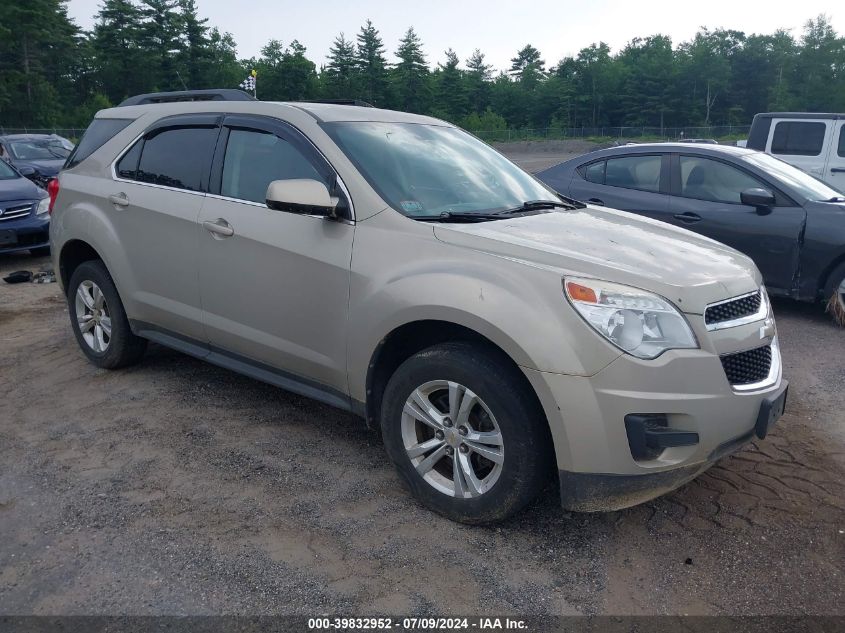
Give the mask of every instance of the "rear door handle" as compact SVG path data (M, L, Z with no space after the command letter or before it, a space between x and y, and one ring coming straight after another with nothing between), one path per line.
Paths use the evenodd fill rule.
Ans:
M831 172L834 173L845 173L845 168L835 167L833 168L831 168Z
M229 225L227 221L219 217L217 220L211 221L204 221L202 224L204 228L216 236L227 237L234 235L234 229Z
M601 206L605 206L605 204L602 199L595 198L591 198L587 201L595 205Z
M701 216L691 212L682 213L676 214L672 217L685 223L692 223L700 221L702 219Z
M129 205L129 200L125 193L122 192L115 195L110 195L109 200L114 206L119 207L125 207Z

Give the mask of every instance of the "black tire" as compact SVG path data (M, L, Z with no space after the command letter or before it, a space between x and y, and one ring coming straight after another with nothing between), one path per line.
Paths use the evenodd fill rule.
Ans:
M114 283L103 262L96 260L81 263L72 274L68 287L68 306L72 328L82 351L93 364L101 368L115 369L132 365L140 361L146 349L147 340L136 336L132 332L123 306ZM104 351L97 351L84 339L76 314L76 303L79 286L86 282L93 282L102 292L111 322L111 335Z
M549 481L554 471L554 453L548 423L525 378L511 362L499 352L477 344L454 342L437 345L415 354L398 368L389 381L384 394L381 416L381 425L385 446L389 456L413 493L425 506L455 521L471 524L486 524L500 521L516 513L533 500ZM483 402L495 419L502 439L504 458L497 479L490 488L478 496L462 498L438 490L419 474L406 450L402 429L402 417L406 401L417 388L431 381L454 381L475 393ZM439 466L448 472L454 462L448 461Z
M828 282L825 288L825 297L827 301L827 310L831 314L838 325L845 327L845 292L842 288L845 281L845 262L836 268L828 278Z
M40 257L49 256L51 252L50 246L45 246L47 247L43 247L32 249L30 249L30 255L36 257Z

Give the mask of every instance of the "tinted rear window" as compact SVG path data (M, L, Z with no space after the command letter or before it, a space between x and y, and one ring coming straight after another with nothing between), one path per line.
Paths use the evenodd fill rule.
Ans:
M608 159L605 171L605 184L607 185L645 191L659 192L661 165L661 157L657 155L645 155Z
M144 182L194 191L203 191L206 187L208 172L218 133L218 127L183 127L166 129L146 138L143 145L134 180ZM134 148L127 156L134 152Z
M128 126L133 121L128 119L95 119L89 126L74 150L68 158L64 166L65 170L71 168L82 162L113 137Z
M772 154L818 156L822 151L826 128L826 124L821 122L781 121L775 127L771 147Z
M845 157L845 124L839 128L840 130L838 144L838 156Z

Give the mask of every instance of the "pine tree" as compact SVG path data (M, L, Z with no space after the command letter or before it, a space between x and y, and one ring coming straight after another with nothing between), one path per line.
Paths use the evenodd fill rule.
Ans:
M469 101L470 106L475 113L480 114L487 108L489 101L490 82L492 78L492 65L486 64L484 55L479 49L475 49L472 55L466 62L467 69L466 78L467 97Z
M182 78L190 89L210 88L209 81L210 67L212 63L210 55L207 20L199 17L195 0L179 0L180 17L184 36L184 45L179 65L183 68Z
M354 43L346 39L344 33L340 33L331 46L328 58L329 62L323 72L327 93L330 98L357 98L358 68L356 61L356 52Z
M512 64L509 73L526 87L531 88L539 81L545 77L545 63L541 58L541 54L536 48L529 44L518 51L517 56L511 60Z
M424 112L428 104L428 86L427 82L429 71L422 48L422 42L411 26L400 41L396 54L400 60L394 71L398 96L398 104L400 109L411 112Z
M181 16L177 9L179 0L142 0L143 5L141 11L144 18L141 34L142 45L148 56L154 90L176 90L183 89L183 83L178 74L176 59L184 55L184 44L181 38L183 25Z
M460 63L456 53L451 48L446 51L446 64L438 64L437 91L436 102L444 117L453 123L461 120L468 112L468 102L464 82L463 73L458 67Z
M104 0L102 7L96 16L96 23L91 40L94 66L99 90L108 97L111 102L116 103L133 94L143 93L151 87L144 82L145 68L142 62L143 53L140 47L142 15L138 7L129 0Z
M357 37L357 49L355 57L362 84L362 93L365 100L375 106L384 105L388 78L388 64L384 54L385 50L383 43L378 31L368 19L366 23L361 29Z

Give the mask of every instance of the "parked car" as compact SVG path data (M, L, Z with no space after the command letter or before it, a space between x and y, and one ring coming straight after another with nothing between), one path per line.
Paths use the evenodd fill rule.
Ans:
M841 192L845 192L845 114L799 113L761 113L754 116L746 147L771 154L799 168L824 181Z
M642 215L697 232L737 249L752 258L762 273L769 293L810 302L825 300L840 319L845 315L845 197L825 183L782 161L761 152L729 146L659 143L601 150L572 159L538 174L539 179L564 195Z
M49 201L48 194L22 175L13 167L0 160L0 253L5 253L29 250L33 255L42 256L49 254Z
M131 98L130 104L99 112L60 175L51 228L55 266L68 299L72 329L85 356L98 367L119 368L140 361L148 339L357 414L381 429L387 453L414 494L427 506L455 520L477 523L497 521L521 509L557 473L564 507L583 510L616 509L642 502L683 484L757 435L762 438L783 410L786 394L776 329L760 274L749 257L682 229L617 211L574 204L560 197L485 144L448 123L418 115L337 104L256 102L237 91L202 91L192 103L188 93Z
M55 178L71 151L67 146L71 142L59 136L50 134L14 134L0 136L0 156L15 167L20 172L40 186L45 189L51 179Z

